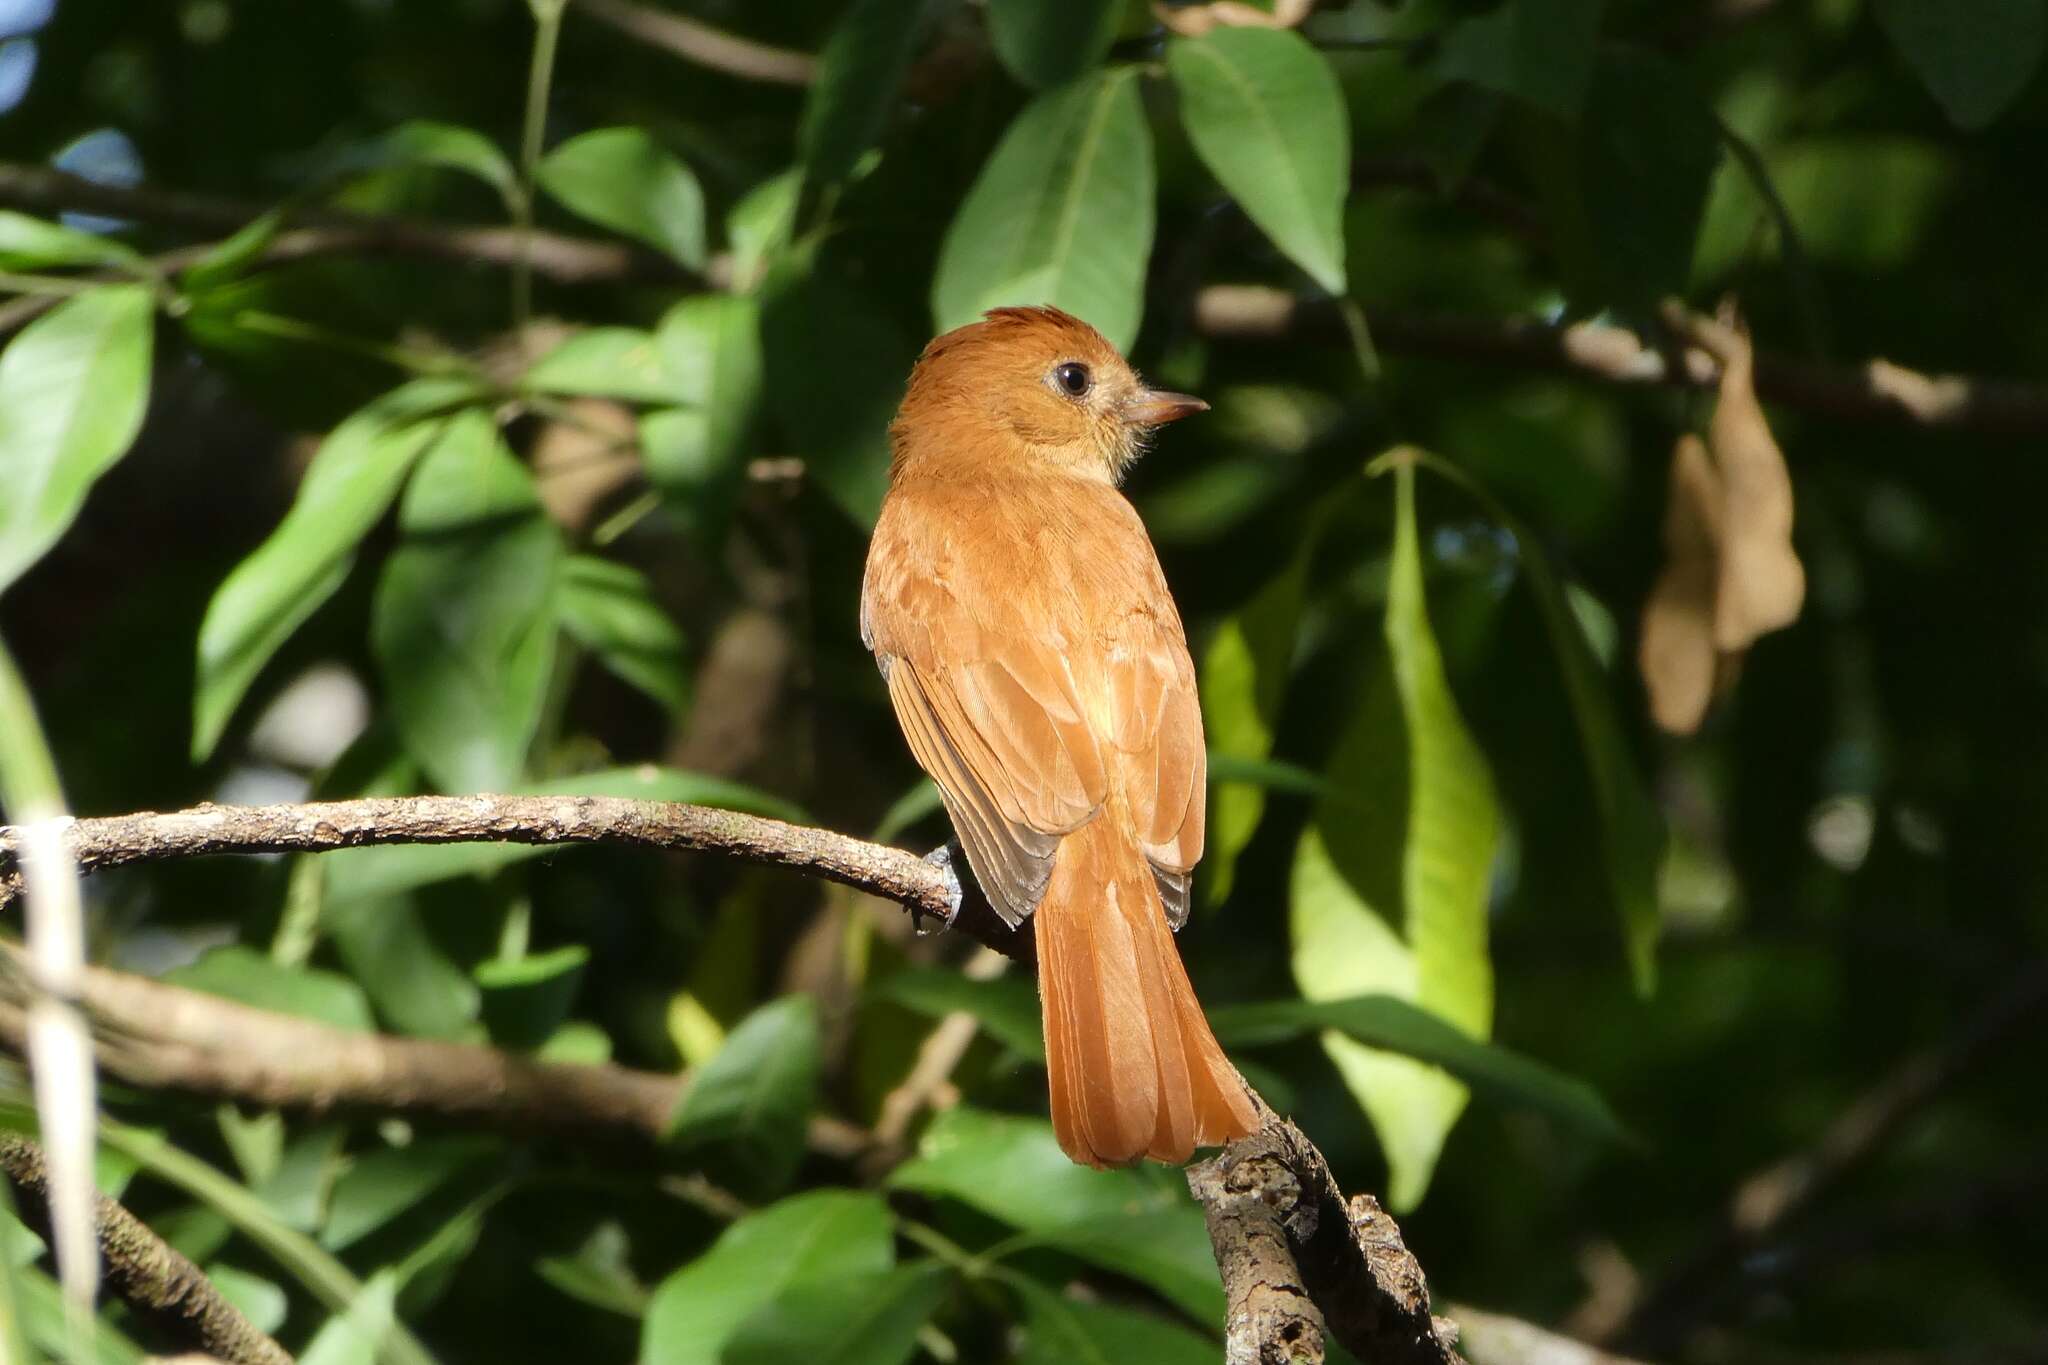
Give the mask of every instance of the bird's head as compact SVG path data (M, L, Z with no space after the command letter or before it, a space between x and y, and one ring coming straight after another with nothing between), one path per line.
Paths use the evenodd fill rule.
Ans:
M945 333L928 344L912 373L906 396L890 431L896 467L983 469L991 463L1035 462L1077 475L1117 483L1157 426L1208 408L1199 398L1149 388L1116 349L1088 323L1050 306L993 309L983 320Z

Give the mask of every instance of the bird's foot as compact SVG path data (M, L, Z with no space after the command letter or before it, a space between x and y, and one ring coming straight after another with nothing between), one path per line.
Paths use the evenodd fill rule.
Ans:
M921 936L951 928L958 918L963 903L964 893L954 860L959 847L956 841L950 840L925 855L925 860L939 871L947 887L948 908L943 917L929 915L920 908L912 907L914 931ZM930 921L935 919L939 921L935 928Z

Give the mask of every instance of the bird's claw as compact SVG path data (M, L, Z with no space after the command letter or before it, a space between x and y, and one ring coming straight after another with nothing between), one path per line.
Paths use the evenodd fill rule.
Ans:
M958 918L964 899L963 887L953 861L958 844L950 840L926 854L924 860L938 870L946 884L948 908L943 917L930 915L920 907L912 907L914 931L921 936L951 928ZM929 924L931 919L940 919L936 929Z

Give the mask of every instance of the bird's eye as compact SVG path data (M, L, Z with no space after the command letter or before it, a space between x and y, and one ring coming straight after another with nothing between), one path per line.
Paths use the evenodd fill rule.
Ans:
M1091 389L1094 381L1088 366L1075 362L1066 362L1056 366L1052 373L1053 380L1062 393L1071 398L1078 399L1084 397Z

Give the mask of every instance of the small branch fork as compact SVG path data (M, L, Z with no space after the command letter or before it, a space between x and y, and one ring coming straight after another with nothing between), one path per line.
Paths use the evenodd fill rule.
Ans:
M621 1067L546 1063L487 1047L347 1032L105 968L88 968L80 994L102 1068L131 1085L304 1111L348 1110L656 1150L687 1080ZM74 821L63 834L82 871L216 854L327 851L375 845L469 842L609 845L704 851L785 867L897 902L914 913L945 916L953 890L941 871L914 854L822 830L715 808L584 796L479 796L393 798L264 807L202 806ZM1402 1365L1461 1365L1448 1323L1431 1317L1425 1280L1394 1223L1368 1195L1345 1201L1320 1153L1294 1125L1262 1106L1264 1127L1188 1172L1190 1187L1203 1205L1230 1306L1231 1362L1321 1361L1326 1333L1364 1360ZM0 941L0 1046L20 1052L26 1007L35 992L21 949ZM1019 936L971 896L955 926L1005 955L1029 958L1029 930ZM875 1150L876 1136L840 1120L818 1118L809 1136L813 1149L848 1160ZM18 897L19 828L0 825L0 907ZM228 1359L276 1359L217 1351Z

